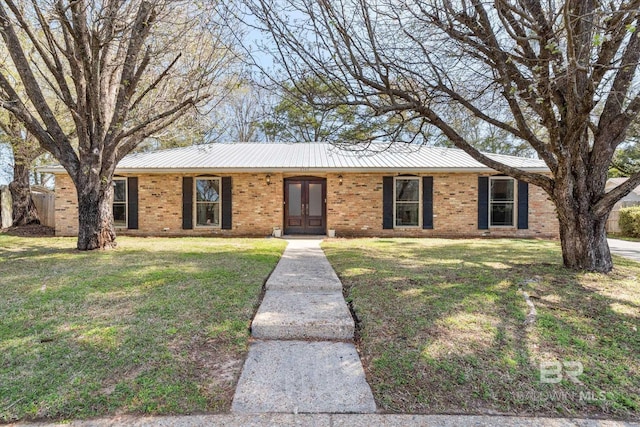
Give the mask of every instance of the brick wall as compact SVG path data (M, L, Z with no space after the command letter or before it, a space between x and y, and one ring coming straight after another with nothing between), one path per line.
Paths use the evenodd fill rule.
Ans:
M282 227L283 217L283 182L281 174L272 174L272 185L267 185L264 173L256 174L232 174L232 213L233 219L232 230L223 230L219 228L195 228L191 230L182 230L182 177L195 175L137 175L138 181L139 228L135 230L117 230L117 234L140 235L232 235L263 236L271 234L274 227ZM63 236L77 235L78 226L77 217L77 195L69 175L56 175L56 235Z
M71 179L68 175L59 174L55 176L55 232L57 236L73 236L77 235L78 227L77 192Z
M382 183L384 174L343 174L343 183L340 185L336 174L328 174L327 179L327 211L328 229L335 229L338 236L431 236L436 237L509 236L557 238L559 234L554 205L549 201L545 192L538 187L529 185L529 229L519 230L515 227L479 230L477 226L478 176L490 176L490 174L458 173L422 175L433 177L433 229L399 228L388 230L382 229Z
M336 230L338 236L434 236L452 237L475 236L509 236L558 238L558 225L553 205L542 190L535 186L529 185L529 229L521 230L515 228L493 228L489 230L477 230L478 174L467 173L425 174L433 177L433 199L434 228L430 230L416 229L382 230L382 184L384 173L342 173L343 183L339 183L338 174L324 174L327 180L327 228ZM274 227L283 228L283 212L284 175L271 173L271 185L266 184L266 173L233 173L232 210L233 218L231 231L218 228L196 228L192 230L182 230L182 178L189 175L138 175L139 230L119 230L119 234L148 235L210 235L265 236L271 234ZM77 235L77 200L74 186L67 175L56 175L56 235Z

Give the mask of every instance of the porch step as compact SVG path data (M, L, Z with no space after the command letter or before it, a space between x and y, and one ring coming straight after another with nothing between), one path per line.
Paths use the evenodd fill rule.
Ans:
M237 413L360 413L372 413L376 411L375 403L354 344L341 342L264 341L251 343L248 356L243 369L232 405L232 412Z
M338 340L352 340L354 336L354 322L348 309L341 292L298 292L269 290L266 294L252 323L252 336L259 339L315 339Z

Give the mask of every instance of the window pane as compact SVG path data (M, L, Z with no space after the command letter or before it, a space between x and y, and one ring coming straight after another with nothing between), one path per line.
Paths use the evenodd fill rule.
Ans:
M491 201L514 201L514 179L491 179Z
M196 224L200 226L215 226L219 225L219 203L197 203L197 219Z
M322 184L316 183L309 183L309 216L322 216Z
M196 201L213 202L218 202L219 198L219 179L196 179Z
M396 179L396 200L401 201L419 201L419 179Z
M491 206L491 226L513 226L514 222L514 203L493 203Z
M126 180L115 180L113 181L114 187L114 202L126 202Z
M396 226L418 226L419 204L417 203L397 203L396 206Z
M121 203L113 203L113 210L114 226L119 227L127 227L126 214L126 205Z
M302 184L298 183L288 183L288 204L289 202L288 211L288 215L293 217L297 217L301 216L302 193Z

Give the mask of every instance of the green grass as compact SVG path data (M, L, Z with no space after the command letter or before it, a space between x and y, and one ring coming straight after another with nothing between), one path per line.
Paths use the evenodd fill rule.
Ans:
M562 268L559 246L556 242L523 240L359 239L326 241L322 247L344 283L346 299L351 302L360 323L359 345L365 369L379 407L384 411L420 413L481 413L538 414L560 416L608 416L638 419L640 407L640 264L615 257L616 269L610 274L578 273ZM575 384L567 376L558 384L540 382L540 362L581 362L585 370ZM531 294L537 310L537 321L531 326L525 325L528 308L520 288ZM574 369L568 365L564 373Z
M263 283L284 250L285 242L274 240L211 239L201 238L162 239L118 238L118 249L107 251L77 252L74 239L54 238L21 238L0 234L0 422L40 418L57 419L83 418L126 413L143 414L178 414L227 411L247 348L249 322L258 303Z

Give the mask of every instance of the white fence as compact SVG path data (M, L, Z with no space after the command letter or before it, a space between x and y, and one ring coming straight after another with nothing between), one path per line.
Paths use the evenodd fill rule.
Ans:
M12 224L12 203L11 194L8 186L2 185L4 186L0 186L0 228L9 228Z

